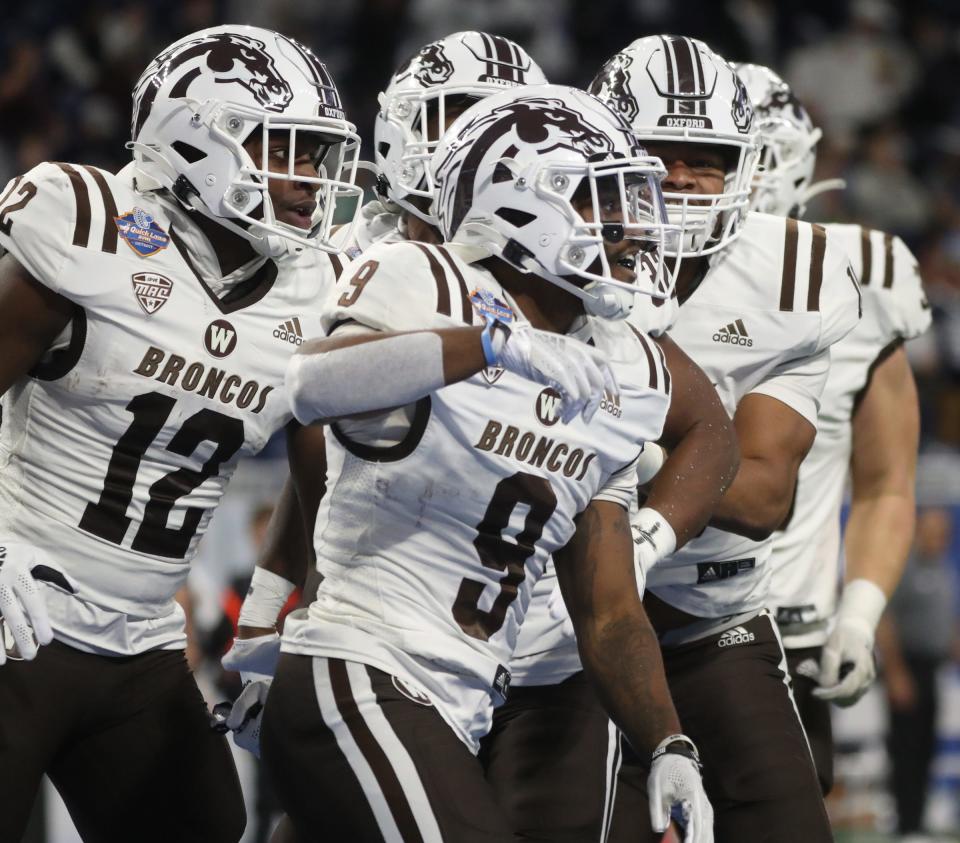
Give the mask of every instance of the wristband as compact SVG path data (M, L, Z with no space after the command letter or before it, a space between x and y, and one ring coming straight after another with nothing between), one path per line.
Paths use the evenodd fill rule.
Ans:
M868 624L871 634L875 631L887 602L887 598L882 589L873 582L863 578L852 579L845 586L842 593L838 614L838 618L856 619Z
M485 316L486 324L481 334L481 345L487 365L491 367L498 366L499 357L509 336L509 328L502 322L490 316Z
M666 754L676 754L681 755L691 760L697 765L698 769L702 769L702 765L700 761L698 752L696 747L692 740L683 734L674 734L663 739L654 750L651 756L651 763L660 757Z
M667 455L665 450L660 446L653 442L647 442L644 445L637 462L638 483L642 485L653 479L664 463Z
M284 605L296 586L284 578L262 567L256 567L252 576L250 586L242 605L238 621L239 626L266 628L274 627Z
M675 532L667 520L657 511L651 507L644 507L631 519L635 545L647 544L653 547L654 554L644 554L645 560L650 562L650 566L672 554L676 548L676 536Z

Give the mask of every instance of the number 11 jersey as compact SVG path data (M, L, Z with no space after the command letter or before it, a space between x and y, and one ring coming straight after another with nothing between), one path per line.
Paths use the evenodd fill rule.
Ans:
M321 300L335 282L328 258L310 250L277 262L269 261L218 299L182 239L192 224L178 207L152 193L137 192L129 169L115 175L86 166L46 163L10 183L0 196L0 242L39 283L73 303L72 323L36 367L4 394L0 443L0 536L35 545L66 570L78 587L75 597L48 587L47 596L56 639L86 651L119 655L184 646L183 615L173 597L187 576L188 564L240 458L256 453L291 416L283 384L286 362L300 343L319 334Z

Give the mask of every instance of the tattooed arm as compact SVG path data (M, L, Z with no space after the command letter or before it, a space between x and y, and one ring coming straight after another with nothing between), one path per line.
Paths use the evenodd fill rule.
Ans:
M614 502L593 501L579 517L573 539L554 557L560 588L575 629L582 663L608 713L639 754L650 754L665 737L680 733L680 724L667 687L658 641L640 600L634 570L632 537L627 511Z

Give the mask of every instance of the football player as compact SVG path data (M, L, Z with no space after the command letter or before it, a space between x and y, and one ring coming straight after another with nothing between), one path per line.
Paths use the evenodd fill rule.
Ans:
M287 370L294 410L300 421L330 421L331 464L340 465L331 482L316 550L325 578L309 611L287 617L281 660L263 718L263 755L298 833L309 839L508 841L515 837L473 753L489 727L493 704L507 696L509 658L533 585L552 553L579 632L585 663L609 709L639 753L653 760L651 779L664 806L686 802L697 840L712 840L710 808L702 795L693 747L680 731L660 671L658 650L639 601L627 514L642 443L659 437L669 403L670 375L658 346L622 321L637 290L657 291L665 226L657 162L641 153L627 125L596 99L572 88L541 86L491 95L464 112L441 141L432 160L444 245L410 242L373 245L344 270L335 305L323 315L330 339L306 345Z
M775 607L793 681L794 694L811 746L824 794L831 789L833 750L828 700L850 706L867 690L875 675L873 648L876 625L901 576L912 540L915 512L914 488L920 412L915 384L902 343L926 330L932 320L915 259L900 238L854 225L825 224L828 236L845 244L863 293L863 317L857 327L831 349L831 367L821 402L814 445L801 465L790 520L774 536L771 560L774 569L770 605ZM759 210L782 216L803 217L807 200L822 185L812 185L819 131L788 85L769 68L741 64L737 68L756 110L763 145L761 170L756 176L752 204ZM840 512L848 469L851 481L851 505L843 545L840 536ZM845 557L845 584L838 600L840 565Z
M203 700L184 658L184 616L173 597L239 458L256 453L291 417L284 379L287 362L300 343L321 334L318 303L333 286L330 233L338 199L361 194L352 183L359 141L324 65L302 44L275 31L227 25L194 33L168 47L148 66L133 91L132 162L117 175L84 165L46 163L9 182L0 199L0 315L0 376L4 421L0 442L0 601L6 645L0 652L0 707L4 720L0 754L0 840L19 840L43 772L52 778L84 840L237 841L245 825L244 807L229 747L211 728Z
M380 106L374 134L378 197L362 207L356 227L344 226L333 234L345 254L330 256L338 277L345 263L376 243L415 240L432 243L441 241L436 219L428 211L434 183L427 164L443 130L473 102L510 87L546 83L546 77L521 46L501 36L472 31L459 32L428 44L401 65L379 97ZM238 745L258 755L262 708L279 655L280 640L276 630L277 618L289 594L306 580L305 592L312 598L317 586L317 571L307 570L308 554L303 549L301 522L312 537L323 483L316 480L325 464L323 428L314 424L296 432L297 460L291 460L291 477L283 491L263 551L255 569L253 587L242 608L237 640L224 658L225 668L239 671L246 684L240 697L234 702L226 722Z
M814 439L818 401L829 363L829 347L857 323L859 293L844 252L815 227L746 211L759 151L751 104L732 67L703 43L686 37L656 36L637 40L606 63L590 88L629 121L649 152L661 158L668 172L663 187L670 219L683 227L675 301L664 303L662 326L673 323L668 335L708 373L734 423L741 453L740 467L703 533L664 559L649 540L650 524L642 509L634 521L638 564L647 571L645 605L660 638L668 680L682 723L700 749L705 786L715 808L717 840L831 840L804 733L793 704L776 627L766 609L771 534L787 515L800 462ZM526 685L552 685L556 697L578 669L574 641L546 652L522 630L512 666ZM653 840L644 792L645 764L632 757L621 772L610 834L616 840ZM562 623L557 601L539 593L528 613L544 628ZM596 754L582 756L585 775L598 776ZM564 769L577 769L569 758Z

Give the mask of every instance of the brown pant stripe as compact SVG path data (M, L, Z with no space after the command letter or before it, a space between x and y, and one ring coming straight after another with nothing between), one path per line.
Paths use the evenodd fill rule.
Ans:
M822 226L812 225L812 235L809 282L808 289L807 310L812 312L820 309L819 297L822 284L826 246L826 231Z
M437 312L442 315L451 316L451 311L450 296L445 273L441 265L428 246L418 242L412 243L421 250L427 258L432 273L437 287Z
M102 173L93 167L84 164L84 167L97 184L103 200L105 214L104 229L101 248L103 252L115 254L117 249L118 231L114 218L118 215L118 210L111 191Z
M787 218L785 228L785 236L783 262L783 272L781 286L780 311L793 311L798 247L798 229L797 220Z
M437 250L448 264L453 272L457 280L461 294L462 310L462 317L465 324L470 325L473 323L473 310L465 281L455 262L444 246L437 246Z
M76 206L76 219L72 245L86 248L88 244L91 219L91 210L88 187L79 172L70 165L65 163L57 163L58 167L68 176L74 193Z
M332 692L339 712L375 777L405 843L423 843L423 839L401 784L384 751L367 725L353 696L345 662L339 659L327 659Z

